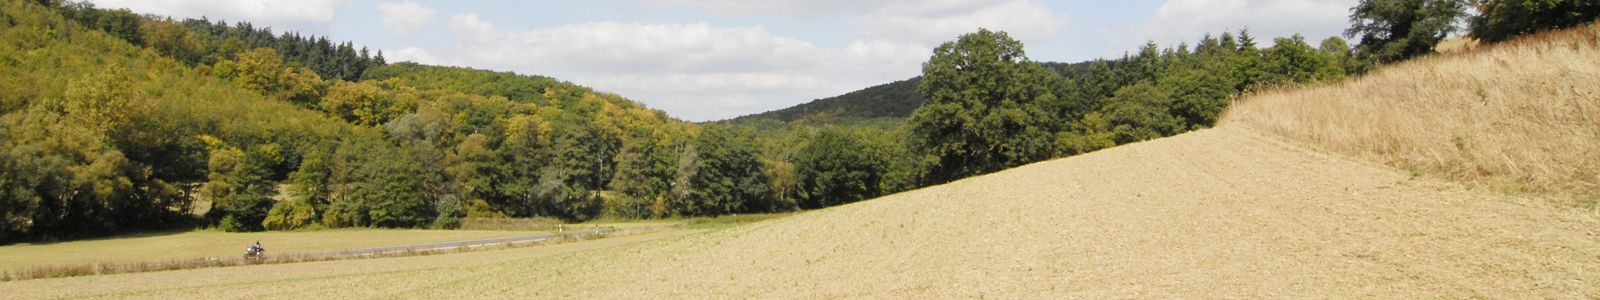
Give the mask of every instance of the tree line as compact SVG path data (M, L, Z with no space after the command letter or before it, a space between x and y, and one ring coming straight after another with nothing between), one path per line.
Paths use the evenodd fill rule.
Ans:
M231 59L238 53L259 48L272 48L289 64L307 68L324 78L336 78L348 81L359 81L366 69L387 64L381 52L371 53L364 47L358 48L351 42L333 43L325 36L303 36L296 32L285 32L277 36L268 27L257 27L247 21L229 24L222 20L212 21L207 18L178 20L160 16L135 14L125 9L99 9L89 2L70 2L63 0L36 0L43 6L54 8L67 18L89 28L101 31L135 45L153 49L168 57L192 66L210 64Z
M794 117L825 118L841 112L817 112L791 108L731 122L757 130L780 199L793 199L797 203L842 203L990 172L1055 157L1062 157L1212 126L1230 100L1263 89L1330 82L1371 71L1378 66L1432 53L1436 45L1466 23L1469 37L1491 43L1538 31L1564 28L1592 21L1600 14L1600 5L1581 1L1366 0L1352 8L1346 36L1359 39L1353 46L1341 37L1330 37L1314 44L1299 35L1276 38L1264 49L1247 30L1202 36L1197 43L1165 47L1151 43L1121 58L1072 64L1040 63L1027 60L1021 44L1002 32L979 31L940 46L912 84L895 83L915 87L919 105L908 118L866 119L841 118L827 123ZM843 97L805 107L837 106L878 107L870 101L840 101ZM879 142L875 151L848 147L869 141ZM881 95L879 87L852 94ZM849 149L870 155L842 155ZM840 144L840 136L856 140ZM851 186L848 192L838 192L841 186ZM840 162L818 163L818 159Z

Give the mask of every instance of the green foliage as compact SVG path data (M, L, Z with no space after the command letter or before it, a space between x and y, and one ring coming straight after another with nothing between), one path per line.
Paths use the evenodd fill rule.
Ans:
M537 188L542 208L542 214L572 221L588 220L598 216L601 202L598 192L607 186L613 174L612 158L616 147L614 138L607 137L589 123L570 119L555 123L553 128L554 142L553 146L554 152L549 164L540 170L539 183Z
M1169 108L1175 107L1173 93L1170 88L1145 82L1141 82L1136 84L1119 89L1106 107L1106 117L1114 135L1114 140L1119 144L1148 140L1174 134L1186 129L1181 119L1169 112Z
M245 223L231 215L229 215L222 218L217 224L217 228L226 232L246 232L253 231L250 226L246 226Z
M1521 35L1546 30L1565 28L1595 21L1600 15L1600 2L1588 0L1477 0L1475 4L1479 13L1469 18L1471 36L1482 41L1491 43L1503 41Z
M240 53L235 61L221 61L215 67L215 71L224 78L230 79L241 88L284 100L307 105L313 104L317 98L321 98L326 88L321 78L309 70L302 68L285 67L275 50L268 48L258 48L250 51Z
M674 215L689 216L714 216L726 214L781 210L776 202L766 174L748 135L726 126L708 126L685 148L680 156L673 188L673 198L671 202Z
M258 146L255 150L247 151L231 147L212 148L209 163L209 180L204 189L204 194L214 202L208 219L214 220L231 219L238 222L235 226L222 228L227 231L257 231L262 229L261 225L273 205L272 196L276 194L276 190L271 179L272 174L271 167L275 162L271 151L272 147Z
M1266 71L1270 75L1266 81L1272 84L1295 83L1308 83L1323 82L1341 79L1344 74L1343 66L1333 59L1340 58L1325 51L1313 48L1299 34L1289 38L1279 38L1275 40L1275 45L1265 51ZM1335 45L1325 45L1329 47L1338 47L1341 42L1336 42Z
M292 201L277 202L269 211L261 226L269 230L293 230L311 227L317 220L314 208L310 204L303 201Z
M139 16L126 9L99 9L94 7L93 3L84 1L82 2L65 2L59 7L61 14L70 20L75 21L83 26L91 28L121 39L135 45L143 45L143 36L139 33L141 20Z
M1352 73L1356 67L1355 62L1351 57L1351 49L1347 41L1339 37L1335 36L1323 40L1319 45L1319 51L1328 56L1333 63L1341 68L1342 75Z
M459 229L462 225L468 213L466 203L464 203L453 195L449 195L435 202L434 208L437 214L429 228L436 229Z
M795 170L798 183L799 207L813 209L873 198L883 194L883 185L888 172L888 153L872 147L851 134L841 129L825 129L812 138L808 144L799 150Z
M1435 46L1457 29L1454 22L1465 15L1466 6L1463 0L1362 0L1356 7L1352 8L1350 17L1351 25L1345 32L1348 37L1359 37L1359 42L1354 55L1365 65L1390 63L1432 53Z
M364 72L370 68L386 64L380 52L373 56L364 48L357 50L352 42L332 43L326 37L304 36L293 32L277 35L267 28L254 26L247 22L239 22L231 25L222 21L213 22L206 19L186 19L180 22L164 19L145 19L143 23L164 23L187 28L200 47L192 53L196 56L192 62L188 56L175 56L192 65L210 64L230 59L236 54L248 49L269 48L280 54L286 65L292 65L306 69L321 78L338 79L348 81L358 81Z
M1115 146L1117 135L1112 130L1111 124L1100 112L1091 112L1078 121L1072 123L1070 129L1057 134L1056 147L1060 149L1064 155L1077 155Z
M336 163L330 161L335 144L330 142L309 147L296 170L287 177L294 195L312 208L313 212L325 210L331 202L331 196L334 177L330 165Z
M657 137L649 131L635 131L623 144L621 151L617 157L617 170L610 184L610 189L617 192L617 196L608 198L607 206L610 215L631 218L660 217L668 213L664 208L666 197L670 196L671 182L677 160L673 146L667 141Z
M191 65L199 64L206 50L200 39L190 30L170 20L154 20L140 23L140 33L146 46L166 56L178 61Z
M139 16L125 9L98 9L90 2L41 1L40 3L54 8L64 16L86 27L104 32L138 46L147 46L178 61L191 65L209 64L232 58L235 53L249 48L272 48L292 64L307 68L321 78L330 78L357 81L368 68L386 64L380 52L373 56L364 48L357 50L351 42L335 44L323 37L302 36L294 32L276 35L266 27L258 28L247 22L241 22L230 25L223 21L212 22L206 19L187 19L180 22L165 18Z
M449 158L452 162L446 171L460 189L460 195L472 203L471 208L478 208L477 203L481 203L487 211L488 204L485 199L498 198L497 192L507 176L505 167L501 162L502 157L498 150L493 148L489 137L483 134L471 134L458 144Z
M561 87L569 88L573 86L548 77L524 75L507 72L493 72L459 67L429 66L406 62L400 62L370 69L364 76L365 80L380 81L392 79L402 79L420 89L450 89L466 93L490 96L500 96L519 102L531 102L541 104L550 103L545 96L546 91Z
M343 143L333 156L338 163L331 167L335 185L334 194L341 195L331 205L330 212L338 212L332 217L330 226L421 227L428 225L436 216L434 203L439 197L428 192L425 185L429 178L423 167L408 150L391 144L374 134L368 133L354 136ZM324 219L329 220L329 216L325 212Z
M1055 123L1055 117L1045 109L1057 100L1050 88L1059 77L1027 59L1020 43L1003 32L981 30L975 33L964 34L957 41L941 44L924 68L918 91L927 96L928 102L912 114L907 124L912 127L911 148L918 150L926 163L925 182L936 183L993 171L1042 159L1054 154L1049 127Z
M412 88L393 85L392 82L382 82L366 81L358 83L340 81L333 84L319 104L322 110L356 125L371 126L384 124L395 118L417 109L421 96Z
M503 197L495 197L489 202L496 210L512 216L521 217L533 216L540 213L542 199L539 186L541 173L540 168L550 163L553 154L548 139L548 134L541 127L541 121L530 116L516 116L506 120L508 127L502 152L505 157L507 177L498 192Z

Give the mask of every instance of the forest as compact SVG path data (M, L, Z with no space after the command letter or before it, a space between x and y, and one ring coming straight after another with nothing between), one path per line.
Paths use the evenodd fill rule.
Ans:
M1245 30L1202 36L1196 43L1164 46L1150 43L1120 58L1068 64L1029 61L1023 44L1001 31L977 30L937 47L917 79L885 85L880 95L853 94L821 107L883 103L855 118L809 118L804 115L736 122L688 123L616 95L541 76L386 61L382 55L322 37L281 34L243 22L184 20L97 8L88 3L39 0L0 3L0 203L0 242L78 238L169 227L200 226L235 231L354 227L455 228L465 218L548 217L571 221L716 215L812 209L848 203L1058 157L1064 157L1212 126L1231 100L1253 92L1290 86L1329 83L1387 64L1427 54L1464 19L1466 33L1485 42L1592 21L1600 5L1576 1L1365 0L1352 11L1351 44L1336 36L1313 43L1300 36L1273 38L1269 47Z

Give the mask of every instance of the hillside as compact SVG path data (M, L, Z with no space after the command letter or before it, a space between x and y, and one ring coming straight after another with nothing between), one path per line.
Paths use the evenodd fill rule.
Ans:
M875 86L832 97L817 100L782 109L737 117L728 121L735 123L753 123L763 120L774 120L787 123L828 123L861 121L878 118L903 118L908 116L925 101L917 91L918 78L913 78Z
M363 80L380 81L400 78L408 85L425 90L452 90L471 94L489 96L500 96L516 102L549 105L564 101L569 105L572 100L590 96L597 97L604 102L635 114L653 114L656 119L655 123L684 124L658 110L650 109L637 102L618 95L601 92L585 87L545 76L516 74L512 72L499 72L461 67L424 65L410 62L400 62L368 69L363 76Z
M916 89L921 76L874 86L837 96L815 100L787 108L733 118L727 121L737 124L759 123L765 120L770 120L787 123L832 124L851 124L877 118L898 119L907 117L924 103L925 99ZM1076 78L1088 73L1092 62L1069 63L1042 62L1046 68L1068 78Z
M0 37L0 117L0 207L0 242L37 232L61 236L88 235L186 223L185 213L198 204L190 196L198 192L193 183L206 180L208 159L209 140L230 144L268 145L275 150L276 167L299 161L301 155L295 149L316 141L370 135L336 119L237 87L229 81L197 72L173 60L98 31L88 30L47 8L20 1L0 3L0 16L5 22Z
M92 237L160 228L204 226L229 231L285 230L312 227L453 227L469 216L555 217L581 221L603 215L634 218L669 214L688 205L653 205L657 195L667 194L680 155L708 155L677 150L697 136L698 128L620 96L545 77L407 63L387 65L345 44L330 47L326 39L287 34L274 38L265 28L135 15L127 11L99 9L85 3L9 1L0 6L0 104L0 224L0 243ZM718 172L695 185L738 174ZM325 79L316 70L336 70L338 75ZM276 47L309 51L279 53ZM273 45L251 49L239 43ZM342 79L359 75L367 79L354 82ZM750 210L730 204L734 213ZM697 189L710 196L721 190ZM735 158L753 161L753 154Z

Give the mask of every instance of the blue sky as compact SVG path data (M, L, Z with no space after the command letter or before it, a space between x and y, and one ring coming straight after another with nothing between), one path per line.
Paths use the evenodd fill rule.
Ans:
M780 108L917 75L934 46L981 27L1005 31L1025 43L1030 58L1040 61L1072 62L1121 56L1150 40L1166 45L1196 40L1203 34L1247 28L1266 46L1272 37L1301 33L1313 42L1341 33L1354 0L1159 0L1137 1L1008 0L612 0L564 1L290 0L90 0L102 7L128 8L136 12L186 18L206 16L213 19L244 20L274 28L332 37L383 51L388 59L545 75L629 97L680 118L697 121L721 119Z

